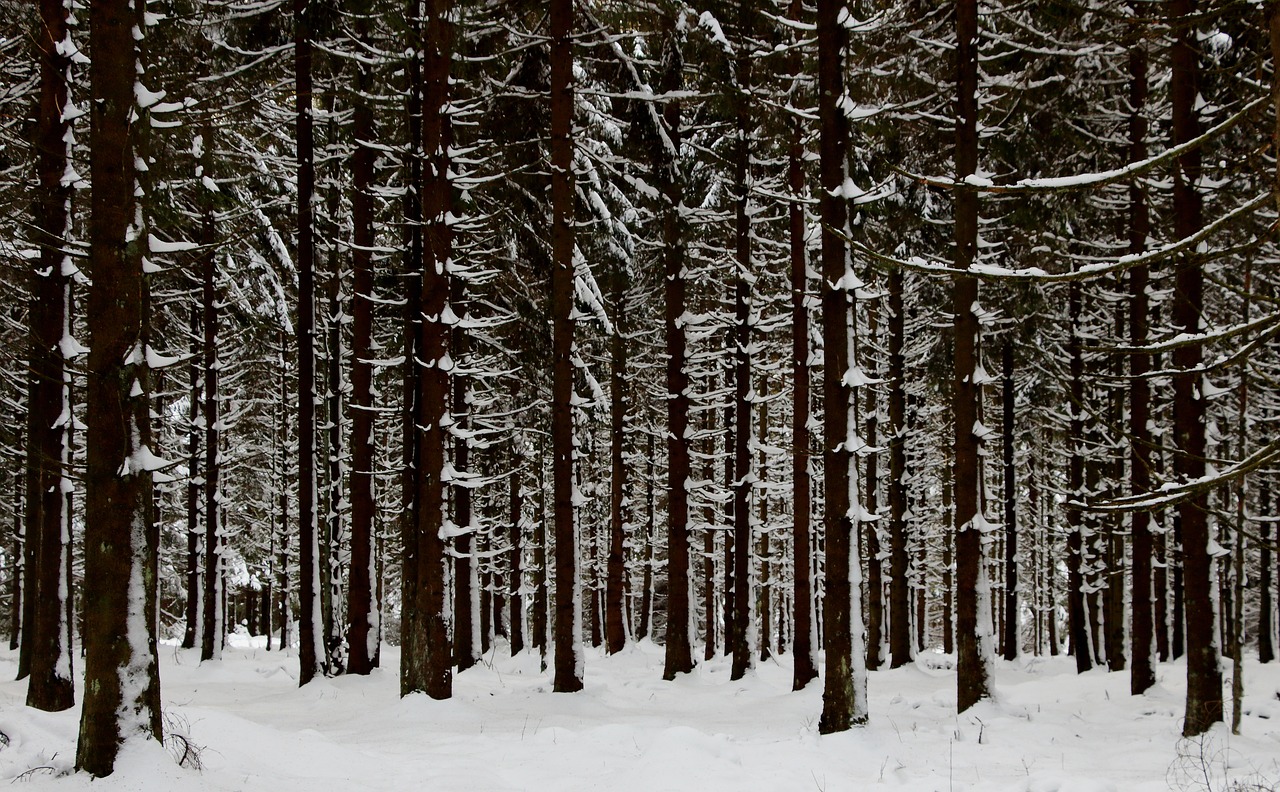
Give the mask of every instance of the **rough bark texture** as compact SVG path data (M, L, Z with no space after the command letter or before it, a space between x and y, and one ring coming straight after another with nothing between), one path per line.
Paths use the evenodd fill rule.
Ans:
M145 353L148 298L142 263L148 238L144 228L134 228L137 180L134 163L150 122L147 113L137 114L134 86L142 77L132 30L145 30L139 8L128 0L104 0L90 5L90 44L95 56L90 68L92 94L90 256L92 278L87 314L90 337L86 423L87 448L85 530L85 692L75 764L95 776L111 775L122 742L140 735L161 739L160 693L155 631L158 535L150 513L151 500L149 379Z
M626 567L625 547L624 503L626 490L626 468L624 453L627 400L625 395L627 360L626 329L626 295L629 283L626 265L621 263L613 274L614 332L610 341L610 513L604 623L607 653L613 654L623 650L626 642L624 599Z
M856 509L856 473L849 444L851 392L844 379L849 365L852 286L845 279L850 267L844 235L847 226L845 202L834 194L843 187L849 134L847 119L840 108L844 93L844 57L848 34L838 17L845 4L839 0L819 0L817 6L818 68L820 143L820 211L822 223L822 313L824 348L824 463L826 587L824 605L824 634L827 666L819 728L823 734L842 731L866 722L866 676L861 640L862 614L852 606L858 602L859 569L852 511Z
M299 685L305 685L317 675L326 672L319 598L320 581L315 458L315 438L316 422L315 391L314 236L312 199L315 179L312 104L312 51L309 26L308 0L294 0L294 31L297 191L297 238L298 302L296 332L298 351L297 402L298 406L299 567Z
M219 455L219 407L218 380L220 367L217 354L218 336L218 307L216 251L209 243L213 234L213 219L211 209L207 207L202 217L202 240L207 246L201 251L203 355L204 482L203 573L201 661L220 659L225 630L223 624L223 577L221 543L221 507L219 489L220 460ZM207 151L212 148L212 140L207 136L204 142ZM206 136L212 135L211 129L207 125L204 130ZM205 165L212 159L206 157Z
M573 0L550 0L550 54L552 254L551 305L553 360L552 432L555 545L555 671L553 687L556 692L575 692L583 688L581 617L574 491L573 367L571 359L574 331L572 315L574 295L574 178L572 169L574 90L572 74Z
M471 494L472 490L465 486L452 486L450 498L453 508L453 523L460 532L454 539L453 580L454 612L453 635L454 662L459 672L472 668L478 661L482 648L479 643L483 613L479 612L478 565L473 560L477 542ZM458 322L449 329L451 358L454 368L450 376L450 387L452 398L451 426L460 430L453 435L453 468L464 475L470 472L471 460L469 439L470 409L468 403L470 384L466 377L458 372L457 367L465 364L470 351L469 331ZM449 305L456 316L466 319L467 294L462 278L450 277Z
M889 273L888 293L889 407L889 470L888 487L890 562L890 662L892 669L911 663L910 594L908 542L906 477L907 473L906 444L908 429L906 423L905 322L903 298L904 274L900 268ZM918 628L923 629L925 619L918 615Z
M793 690L801 690L818 675L815 648L813 601L811 516L810 435L808 422L810 414L809 309L806 303L808 286L806 274L808 265L805 237L805 211L800 199L808 195L804 159L804 129L799 117L790 118L788 158L788 186L793 199L788 206L792 332L792 407L793 595ZM788 12L789 19L800 21L804 12L803 0L792 0ZM790 72L800 74L804 66L798 55L790 62Z
M200 521L200 480L202 467L199 455L201 434L198 424L200 406L201 372L200 350L202 341L201 312L193 301L191 308L189 330L191 339L190 354L190 376L187 455L189 474L186 492L187 527L187 547L185 625L182 648L194 648L200 644L203 608L202 601L202 563L203 549L201 541L203 531Z
M733 654L731 680L740 679L754 663L750 637L754 609L751 572L753 549L750 504L754 475L750 449L753 410L752 405L751 312L753 275L749 186L751 146L750 133L754 123L749 117L750 109L751 62L747 48L741 47L736 62L737 90L734 95L736 131L733 159L735 190L735 259L734 298L735 314L730 347L733 357L735 418L734 439L735 479L731 482L734 514L733 532L734 550L734 623L725 648ZM750 13L744 5L740 5L743 28Z
M1130 682L1132 695L1140 695L1155 684L1152 574L1153 540L1150 514L1136 511L1132 516L1131 629L1132 660ZM1130 455L1130 488L1133 495L1141 495L1151 489L1152 439L1148 423L1150 419L1150 385L1145 375L1150 369L1150 358L1140 354L1130 356L1129 409ZM1148 125L1145 110L1148 91L1147 55L1137 28L1129 52L1129 120L1130 162L1146 160ZM1147 343L1149 274L1146 266L1138 266L1129 270L1129 345L1140 348ZM1136 180L1129 186L1129 253L1136 255L1144 252L1150 231L1149 212L1142 184Z
M70 535L69 495L63 485L70 458L71 422L62 416L71 407L66 357L71 348L62 343L64 330L70 327L69 305L71 261L66 252L73 185L62 182L67 166L69 125L62 112L67 103L70 54L58 47L67 38L69 9L59 0L41 0L34 38L40 61L40 100L35 143L39 181L33 205L33 237L41 250L34 269L29 312L29 373L27 409L25 610L19 679L29 671L26 705L48 711L66 710L74 704L70 621L66 617L71 589L67 573Z
M1002 440L1004 499L1004 536L1005 540L1004 623L1002 646L1004 659L1011 661L1016 659L1020 650L1020 621L1018 599L1018 569L1017 500L1016 473L1014 452L1015 412L1014 352L1012 339L1006 337L1002 345L1002 407L1003 411Z
M1071 326L1068 344L1070 393L1068 497L1073 500L1082 497L1085 489L1084 424L1084 378L1083 355L1079 329L1081 318L1081 295L1079 283L1074 281L1068 286L1068 312ZM1093 667L1093 656L1090 648L1083 568L1084 562L1083 515L1080 509L1068 507L1067 607L1068 631L1071 652L1075 658L1078 673L1083 673Z
M357 67L352 130L356 143L351 159L353 243L351 259L353 273L351 375L352 394L348 404L352 466L349 472L350 530L350 566L347 597L347 673L366 675L377 665L379 608L375 591L376 569L374 481L374 419L372 326L374 215L373 188L375 151L361 142L376 140L374 113L366 93L372 89L371 66L362 62ZM367 4L361 4L355 22L360 40L368 41Z
M686 278L683 222L680 215L683 204L682 187L676 175L676 163L669 158L680 144L681 109L678 103L670 102L664 108L664 124L672 149L662 154L664 159L659 166L664 194L662 255L665 279L665 320L667 411L668 500L667 561L667 610L664 679L671 680L678 674L690 672L694 666L690 629L689 574L689 497L686 487L691 471L689 440L687 436L689 405L686 339L686 331L681 318L685 312ZM669 32L660 87L664 91L681 90L683 65L675 32Z
M454 29L450 19L452 0L434 0L427 4L420 92L422 100L422 150L427 158L418 195L424 224L418 289L419 323L416 346L421 367L418 373L416 448L416 512L412 540L413 556L406 556L404 576L413 577L415 630L412 651L402 650L401 693L422 692L437 700L452 696L452 650L446 606L447 562L442 534L446 506L443 473L445 466L446 428L450 393L448 375L441 364L448 354L449 331L442 314L449 298L449 275L444 266L452 254L452 231L443 220L453 201L447 177L451 129L447 112Z
M1222 682L1215 625L1213 560L1210 554L1211 533L1207 517L1208 493L1202 491L1178 505L1182 552L1187 664L1187 695L1183 734L1188 737L1201 734L1223 718ZM1177 347L1172 353L1174 373L1173 431L1177 453L1174 460L1175 471L1181 481L1195 481L1205 476L1205 403L1201 386L1202 375L1195 371L1202 363L1202 346L1196 342ZM1199 72L1194 0L1169 0L1168 15L1174 21L1176 37L1171 52L1172 145L1180 145L1199 136L1197 100ZM1197 148L1181 154L1174 169L1173 209L1175 238L1185 238L1202 230L1202 199L1197 186L1201 172L1201 151ZM1176 259L1172 318L1175 329L1192 337L1200 331L1204 275L1200 262L1194 256Z
M957 708L962 712L991 694L992 671L990 614L980 607L982 592L990 592L985 573L981 533L975 521L980 511L981 460L975 426L978 421L979 386L973 380L978 361L979 320L975 313L978 297L978 282L972 275L955 276L953 287L954 347L953 405L956 554ZM976 172L978 153L977 112L977 83L978 63L977 40L978 10L976 0L956 0L956 86L957 90L955 144L956 181L960 183ZM966 271L976 260L978 235L978 196L975 190L960 187L955 192L955 268Z
M509 596L509 637L512 656L519 654L525 647L523 577L523 557L525 542L524 530L525 526L524 516L523 466L525 462L523 434L515 433L513 441L509 498L510 541L508 586Z

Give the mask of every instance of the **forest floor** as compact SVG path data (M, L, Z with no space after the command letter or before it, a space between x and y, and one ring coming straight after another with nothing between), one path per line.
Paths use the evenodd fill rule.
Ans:
M293 655L265 651L257 640L237 635L221 662L201 665L195 652L163 645L161 672L166 728L198 747L198 769L181 767L156 743L142 742L127 748L112 777L96 780L67 773L73 764L79 709L50 714L24 708L25 683L13 682L17 653L0 651L0 729L10 741L0 748L0 780L33 789L102 791L270 790L274 792L498 791L810 790L826 792L880 788L926 792L1144 792L1148 790L1280 790L1280 664L1246 663L1246 693L1241 737L1221 727L1201 741L1180 741L1185 668L1179 663L1160 665L1158 686L1144 696L1130 697L1128 674L1097 670L1077 677L1068 657L997 662L997 699L956 716L955 676L947 656L926 652L913 666L870 674L871 724L843 734L820 737L821 680L793 694L789 659L765 662L743 680L731 683L726 659L713 660L674 682L661 681L662 648L645 641L612 658L588 649L585 692L555 695L536 655L487 655L483 664L455 677L455 697L447 702L398 695L398 648L383 647L383 668L368 678L342 677L296 687L297 661Z

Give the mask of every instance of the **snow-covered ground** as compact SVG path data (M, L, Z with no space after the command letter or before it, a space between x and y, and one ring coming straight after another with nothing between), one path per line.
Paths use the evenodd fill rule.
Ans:
M486 792L493 790L606 790L610 792L894 789L927 792L1016 790L1020 792L1076 792L1228 789L1223 776L1280 787L1280 664L1249 663L1242 737L1220 728L1202 742L1179 742L1185 670L1180 663L1160 666L1158 687L1143 697L1130 697L1128 674L1097 671L1078 677L1067 657L998 664L998 699L956 717L954 673L943 655L927 654L915 665L870 676L871 724L841 735L819 736L821 679L801 693L790 692L790 661L766 662L743 681L730 682L728 661L719 659L672 683L661 681L662 649L646 641L613 658L587 649L586 691L555 695L536 655L486 655L485 664L455 677L455 697L447 702L398 697L398 649L383 647L383 670L368 678L323 679L298 690L296 657L262 649L241 637L219 663L200 665L194 652L162 647L162 688L167 725L199 747L199 770L179 767L161 747L145 742L129 748L111 778L97 780L65 773L73 766L78 709L52 715L24 708L25 683L12 682L17 654L0 650L0 729L11 741L0 749L0 782L56 790L265 790L289 792L412 790Z

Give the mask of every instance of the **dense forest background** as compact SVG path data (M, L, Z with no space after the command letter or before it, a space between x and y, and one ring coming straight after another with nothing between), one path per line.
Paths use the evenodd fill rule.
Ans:
M579 647L652 639L665 645L668 679L723 652L737 677L774 655L793 661L797 689L823 674L825 732L866 720L865 673L936 647L956 655L961 710L989 694L992 657L1071 652L1079 668L1129 669L1135 694L1151 686L1156 662L1187 656L1187 734L1224 719L1220 657L1274 659L1277 621L1277 267L1280 5L1248 2L925 3L440 0L323 2L0 0L0 278L0 444L3 600L33 707L69 708L83 634L86 670L121 668L143 731L161 731L150 705L156 635L218 658L228 631L268 634L268 647L298 646L304 684L316 674L369 673L384 642L402 645L401 691L448 697L453 678L491 651L542 651L562 692L590 680ZM81 737L81 767L110 773Z

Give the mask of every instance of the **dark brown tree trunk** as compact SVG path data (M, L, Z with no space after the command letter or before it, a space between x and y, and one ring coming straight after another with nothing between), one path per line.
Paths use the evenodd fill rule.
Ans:
M216 249L212 243L214 235L212 207L206 206L202 214L202 236L201 265L202 281L203 377L204 459L204 572L203 576L201 661L221 659L225 629L222 607L224 583L221 546L221 502L219 490L219 444L220 440L218 379L220 366L217 349L218 341L218 297L216 263ZM213 143L211 125L204 125L204 152L211 152ZM201 155L206 175L211 175L212 156Z
M545 475L545 443L540 440L537 460L539 507L539 518L537 522L537 537L534 548L533 570L534 578L534 595L531 627L534 646L538 648L542 659L542 670L546 669L546 657L548 645L547 629L548 625L549 595L547 583L548 514Z
M289 391L285 357L286 343L283 331L277 330L277 340L279 353L280 389L281 442L283 457L280 462L279 491L279 523L280 531L278 567L280 571L280 645L283 650L292 646L292 620L289 573L290 567L290 546L289 495L287 489L290 453L288 447L289 426L287 409L283 407L289 404Z
M339 191L335 182L327 184L326 207L334 238L327 240L327 277L325 282L324 345L324 385L325 421L322 427L324 448L321 458L325 460L325 497L320 545L323 557L321 571L321 610L328 675L339 675L345 671L345 621L339 614L345 570L345 515L343 427L343 318L342 265L338 251L336 219L341 209ZM325 100L330 146L337 139L336 120L336 88L331 86Z
M1077 281L1072 281L1068 288L1068 311L1070 323L1070 338L1068 342L1070 393L1068 500L1080 499L1084 493L1085 454L1084 447L1084 378L1083 355L1080 336L1081 308L1081 287ZM1067 610L1070 651L1075 658L1078 674L1092 669L1093 661L1088 631L1089 621L1086 612L1084 574L1083 514L1080 509L1068 505Z
M202 383L200 354L203 335L200 327L201 309L192 301L189 326L191 349L188 431L188 481L186 495L187 523L187 548L185 626L182 648L194 648L200 644L203 608L202 599L202 578L203 548L201 542L203 531L200 521L200 433L198 423Z
M866 538L867 596L868 623L867 670L878 670L884 661L883 654L885 631L884 572L881 560L881 534L877 521L867 521L861 526ZM867 307L869 343L862 346L857 355L869 370L873 368L878 332L878 301L871 301ZM873 516L878 514L879 454L873 453L867 456L866 469L866 488L867 513ZM879 412L876 388L869 385L866 389L866 443L873 448L877 447Z
M731 497L726 499L723 516L724 552L722 563L723 581L722 619L724 627L725 656L731 654L732 632L736 623L735 571L736 567L734 533L734 509L735 499ZM732 488L735 477L735 455L732 451L735 430L735 409L733 401L729 401L721 412L722 419L723 457L723 479L727 490ZM724 376L727 383L728 372L724 372Z
M898 668L911 662L910 597L908 542L907 526L906 451L907 430L906 421L905 321L903 292L904 274L900 268L889 272L888 296L889 322L888 332L889 374L890 466L888 483L890 563L890 642L891 668ZM918 628L923 629L925 619L923 613L917 615Z
M89 9L92 111L90 168L92 185L89 250L92 280L87 311L90 341L86 422L87 442L85 532L85 690L76 760L77 768L99 777L112 774L122 742L140 735L161 739L160 689L155 635L158 535L151 511L152 472L149 384L146 350L149 300L143 266L148 238L145 228L133 228L138 202L146 200L135 169L135 155L145 161L149 114L138 106L134 86L145 79L133 31L146 31L142 8L127 0L101 0Z
M760 527L759 576L757 599L760 623L759 657L762 662L770 659L773 649L773 633L771 597L773 586L771 579L771 557L769 523L769 501L766 488L762 487L759 494L759 510L758 523ZM762 377L759 397L761 401L759 412L759 442L761 446L758 461L758 478L763 482L767 469L767 455L765 449L769 440L768 377Z
M1272 549L1272 521L1268 519L1261 523L1260 562L1258 641L1259 663L1270 663L1275 659L1274 638L1276 621L1272 591L1273 570ZM1270 488L1265 478L1260 487L1259 512L1269 518L1271 505Z
M313 96L312 63L309 17L309 0L294 0L294 32L297 182L297 242L298 304L296 334L298 346L298 425L297 429L299 498L299 656L300 666L299 685L305 685L317 675L327 673L327 664L320 613L320 580L315 458L315 332L314 237L312 200L315 180L312 106Z
M605 631L608 654L615 654L625 648L626 638L624 604L624 580L626 572L624 516L627 476L624 453L627 398L625 399L627 366L626 327L628 278L626 264L618 266L613 274L614 331L610 340L610 450L611 456L609 545L607 562Z
M420 516L418 474L422 444L416 422L420 414L421 358L419 343L422 333L422 268L425 262L422 221L424 182L422 156L423 117L422 108L424 46L420 0L408 0L406 19L413 51L407 59L405 73L407 152L405 157L404 246L401 275L405 298L402 335L403 355L401 386L401 512L398 519L401 541L401 603L417 603L420 595L419 582L421 564L418 533ZM400 632L401 648L401 695L423 688L425 673L421 664L425 644L426 616L415 607L402 607Z
M10 629L9 650L13 651L19 649L21 632L23 628L23 598L24 580L26 576L23 485L24 477L19 473L14 476L13 502L12 511L13 516L12 535L12 565L9 583L10 597Z
M1131 641L1133 661L1131 667L1131 694L1140 695L1155 684L1152 596L1152 577L1153 539L1150 514L1136 511L1131 517L1132 547L1131 598ZM1135 354L1130 356L1129 410L1130 454L1130 489L1134 496L1149 492L1151 485L1150 385L1146 375L1151 365L1147 355ZM1145 114L1148 91L1147 57L1141 31L1136 22L1129 51L1129 161L1136 162L1146 160L1148 124ZM1147 267L1139 266L1129 270L1129 345L1136 348L1147 344L1149 272ZM1149 212L1143 185L1136 180L1129 185L1129 253L1135 255L1144 252L1150 231Z
M1002 361L1003 377L1002 406L1003 410L1002 443L1004 478L1004 561L1005 573L1003 637L1003 655L1006 660L1015 660L1019 655L1021 638L1018 595L1019 578L1018 573L1017 498L1016 475L1014 451L1015 417L1014 359L1013 340L1006 336L1002 345Z
M646 519L643 545L644 553L640 610L636 635L638 640L649 637L651 624L653 581L653 553L656 540L656 493L655 466L655 446L654 433L650 432L648 436L647 450L646 491Z
M356 143L351 160L353 245L351 254L353 271L351 377L352 392L348 405L352 465L349 474L350 528L350 561L347 597L347 673L366 675L377 665L380 609L375 590L376 572L374 478L375 473L372 320L373 281L374 207L373 189L375 150L367 143L376 140L375 117L368 94L373 87L370 65L362 61L357 64L352 134ZM363 43L368 43L368 2L357 5L355 22L358 39Z
M853 449L849 447L851 390L844 380L850 364L852 301L857 284L846 282L848 264L846 204L839 195L845 180L849 132L847 119L842 109L845 98L844 75L848 34L839 15L848 10L841 0L819 0L817 5L818 71L820 142L820 211L822 223L822 311L824 350L824 461L826 578L824 626L827 665L819 730L824 734L843 731L868 721L862 614L856 577L860 562L856 556L856 525L851 512L857 510L856 477Z
M687 435L689 406L686 335L683 319L686 297L684 230L682 217L683 193L675 159L681 140L681 108L678 102L668 102L664 109L664 125L670 148L663 152L660 167L664 196L662 212L662 255L665 284L664 304L665 318L667 413L667 495L668 499L666 640L663 678L670 681L678 674L692 672L694 663L690 630L689 571L689 495L686 484L692 473ZM667 35L660 87L665 93L683 89L683 63L675 31L671 29Z
M805 235L805 210L801 199L809 195L805 169L804 126L798 116L792 116L789 123L788 183L792 200L788 206L792 329L792 412L793 590L793 690L801 690L818 675L815 648L812 569L813 559L811 519L810 432L808 424L810 415L809 310L806 304L808 288L807 270L808 264ZM804 11L803 0L791 0L788 15L793 21L800 21ZM802 60L797 56L790 64L792 74L799 75L803 70Z
M446 606L447 562L443 534L446 505L443 472L445 468L446 426L450 392L446 368L449 355L449 328L443 315L450 293L449 275L444 265L452 256L452 231L444 220L453 203L448 176L451 129L447 108L454 32L451 0L428 1L420 88L422 149L427 159L418 196L424 225L418 287L419 325L416 342L418 370L415 490L416 510L412 540L413 554L406 557L405 577L413 576L415 631L411 653L402 650L401 695L420 691L437 700L452 696L452 645L449 638Z
M479 570L475 555L478 540L471 497L472 491L465 481L459 486L450 486L454 525L460 533L454 539L454 573L453 586L454 604L453 638L454 662L459 672L472 668L480 657L479 639L482 632L477 622L484 614L480 611ZM470 413L469 401L470 381L458 372L458 367L465 364L470 352L470 340L467 329L457 322L449 330L451 345L449 352L454 368L449 376L452 398L451 424L461 430L453 436L453 467L464 476L470 473L471 460L469 435ZM450 277L450 307L457 316L466 319L468 302L465 285L461 278Z
M992 693L992 657L990 616L978 591L988 591L978 520L980 516L980 440L975 433L980 393L974 374L978 364L979 324L975 311L978 298L978 280L968 274L954 278L953 309L955 338L953 390L956 577L956 609L958 710L962 712ZM956 80L957 88L955 158L958 184L976 172L978 158L977 105L977 40L978 12L976 0L956 0ZM978 196L975 190L959 186L955 193L955 269L966 270L976 262L978 230Z
M1208 494L1204 490L1179 504L1186 627L1187 671L1187 695L1183 736L1192 737L1203 733L1223 718L1222 683L1216 636L1210 545L1213 538L1207 518ZM1205 403L1201 386L1202 345L1190 342L1173 350L1174 386L1173 420L1176 475L1184 482L1195 482L1205 476ZM1172 145L1181 145L1199 136L1198 108L1199 92L1199 69L1195 22L1196 0L1169 0L1168 13L1174 25L1175 39L1171 52ZM1175 238L1186 239L1203 228L1202 201L1197 185L1201 172L1201 152L1197 147L1180 155L1174 170L1173 208ZM1193 338L1201 332L1204 273L1196 257L1184 257L1176 261L1172 315L1174 327Z
M574 294L574 191L572 121L575 101L572 71L573 0L550 0L550 54L552 254L551 305L553 356L552 434L555 543L555 672L553 688L556 692L576 692L583 688L582 649L582 621L577 529L573 494L575 475L573 452L573 365L571 360L574 332L573 308Z
M524 456L524 437L517 432L512 441L511 472L509 498L510 540L508 585L509 595L509 638L512 657L520 653L525 649L523 576L523 557L525 541L524 532L523 502L524 496L522 481Z
M737 83L735 95L736 138L733 157L734 181L738 193L735 197L735 267L734 290L735 316L731 349L733 353L735 418L734 439L735 478L732 483L734 517L733 534L735 560L734 569L734 621L725 649L733 654L731 680L741 679L754 664L750 639L751 625L754 615L751 567L753 549L750 504L754 475L750 451L752 412L751 308L753 275L749 186L751 149L750 134L755 122L749 118L750 108L751 66L749 48L741 46L735 65ZM740 16L745 30L751 11L742 3Z
M68 168L70 124L63 118L68 96L67 80L72 56L62 45L68 38L68 7L56 0L41 0L34 40L40 56L40 102L35 141L39 182L33 206L33 238L40 248L32 283L29 316L29 377L27 410L25 603L20 660L25 660L19 673L30 671L26 705L46 711L63 711L74 704L70 623L67 616L71 594L68 545L71 529L69 509L71 408L66 357L73 352L63 338L72 321L69 313L72 268L67 237L73 188L64 178Z
M715 560L717 532L711 527L715 525L716 513L714 503L709 500L704 503L703 556L704 657L705 660L713 660L717 653L716 568ZM714 461L716 443L712 429L714 418L713 411L705 411L703 422L703 428L709 439L704 447L706 453L703 463L703 479L710 481L714 475Z

